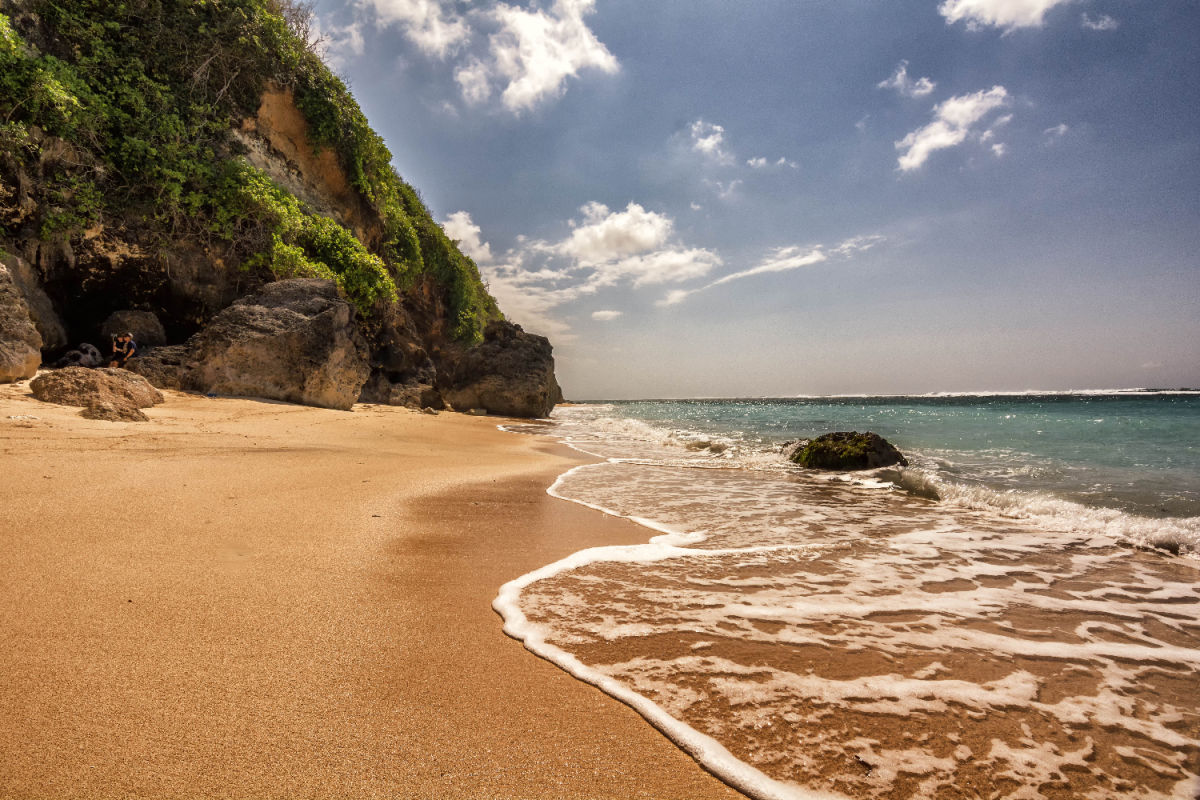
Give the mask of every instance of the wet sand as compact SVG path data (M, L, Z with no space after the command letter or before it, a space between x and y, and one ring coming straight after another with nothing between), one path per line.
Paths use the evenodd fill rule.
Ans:
M505 635L490 604L502 583L587 546L644 542L645 529L545 495L545 488L578 456L538 438L498 432L495 420L363 405L350 412L167 392L167 403L147 411L149 424L85 421L75 409L38 403L21 383L0 388L0 797L733 798L742 796L710 776L631 710L529 653Z

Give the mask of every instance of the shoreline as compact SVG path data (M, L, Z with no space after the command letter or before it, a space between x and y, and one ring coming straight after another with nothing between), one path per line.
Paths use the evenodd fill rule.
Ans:
M168 391L166 404L146 410L150 423L109 423L81 419L76 409L34 401L21 383L0 387L0 449L8 484L0 522L8 555L0 606L7 641L0 667L8 678L0 692L0 797L229 796L738 798L742 796L710 775L632 710L539 658L505 635L491 604L502 584L589 546L645 542L645 528L549 496L545 487L582 457L551 440L496 430L496 420L455 415L428 416L399 408L360 405L351 413L245 399L213 399Z

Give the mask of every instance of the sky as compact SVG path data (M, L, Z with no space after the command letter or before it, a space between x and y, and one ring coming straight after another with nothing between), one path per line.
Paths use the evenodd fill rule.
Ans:
M316 0L316 26L327 63L343 78L394 155L394 166L477 265L508 319L551 339L564 395L573 400L1200 386L1200 5L1189 0L516 0Z

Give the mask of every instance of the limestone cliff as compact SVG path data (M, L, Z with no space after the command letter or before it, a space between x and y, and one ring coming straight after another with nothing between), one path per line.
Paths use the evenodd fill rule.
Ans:
M133 310L155 314L170 346L180 346L202 334L226 308L275 281L297 278L330 280L346 303L366 360L359 393L369 401L440 407L445 396L493 398L494 411L532 416L548 412L545 402L522 403L512 398L554 396L550 346L507 325L474 266L433 220L414 189L393 172L388 151L345 88L307 45L305 8L289 0L213 0L209 2L0 0L0 255L5 271L12 344L7 380L30 370L29 348L38 349L47 364L81 341L95 342L112 314ZM507 343L522 351L516 358L483 358ZM485 360L509 365L514 374L478 367ZM488 392L470 391L486 377Z

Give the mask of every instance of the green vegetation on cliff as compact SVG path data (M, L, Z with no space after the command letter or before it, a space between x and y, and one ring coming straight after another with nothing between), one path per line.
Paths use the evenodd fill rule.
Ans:
M164 248L179 240L226 249L235 263L264 279L297 275L331 277L368 318L425 275L441 285L457 339L479 340L486 321L501 316L472 262L449 240L414 191L393 171L389 150L369 124L344 84L328 70L306 42L306 11L292 0L0 0L0 239L15 241L28 234L77 242L89 228L133 226ZM368 246L342 225L316 213L244 159L231 132L256 113L264 90L273 86L290 89L306 122L311 145L335 152L345 175L378 222L379 235Z

